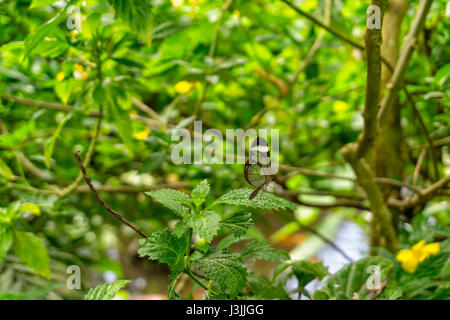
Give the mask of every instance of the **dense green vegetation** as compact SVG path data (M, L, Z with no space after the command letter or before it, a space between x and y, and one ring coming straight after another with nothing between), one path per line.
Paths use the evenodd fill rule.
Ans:
M0 299L109 299L118 298L221 299L450 299L450 205L450 153L449 77L450 73L450 22L445 1L417 0L320 0L64 0L0 0ZM224 137L228 129L279 129L279 152L272 152L272 163L279 159L279 168L267 189L248 199L256 186L249 186L244 176L244 162L176 164L173 157L179 143L172 135L184 132L205 139L207 129L217 129ZM381 29L367 27L367 19L377 12L367 9L371 4L380 8ZM325 249L333 251L344 262L321 262ZM195 132L194 120L202 121L203 132ZM230 140L219 146L226 153ZM270 136L269 143L274 148L276 137Z

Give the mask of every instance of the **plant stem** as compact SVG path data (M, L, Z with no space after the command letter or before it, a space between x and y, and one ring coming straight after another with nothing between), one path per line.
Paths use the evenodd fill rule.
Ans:
M200 286L204 289L208 291L209 290L210 290L199 278L192 273L189 269L185 269L184 272L191 278Z

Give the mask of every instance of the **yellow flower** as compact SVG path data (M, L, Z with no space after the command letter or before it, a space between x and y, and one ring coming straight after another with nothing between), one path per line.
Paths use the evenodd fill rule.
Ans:
M175 90L177 93L184 94L188 93L192 88L195 85L191 82L183 81L179 82L175 85Z
M149 127L146 128L146 129L142 131L135 134L135 138L142 141L147 139L149 135L150 131Z
M75 71L79 72L81 74L83 71L83 66L79 64L75 64Z
M59 72L56 76L57 81L60 82L64 80L65 76L64 72Z
M172 2L173 7L177 8L183 5L184 4L184 0L171 0L171 4Z
M89 77L90 73L88 72L83 72L82 75L82 80L86 81Z
M403 249L399 251L396 257L399 262L401 262L403 269L409 273L414 273L418 267L419 263L423 261L431 255L439 253L440 248L440 244L436 242L426 245L424 240L421 240L410 249Z

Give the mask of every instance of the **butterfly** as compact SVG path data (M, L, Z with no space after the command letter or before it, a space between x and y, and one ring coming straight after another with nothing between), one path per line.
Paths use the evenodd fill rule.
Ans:
M270 158L270 154L269 147L266 140L259 137L252 143L249 154L249 158L246 162L244 168L244 177L247 182L252 186L256 188L249 196L249 200L254 199L261 190L266 188L272 180L273 176L268 174L265 169L271 166Z

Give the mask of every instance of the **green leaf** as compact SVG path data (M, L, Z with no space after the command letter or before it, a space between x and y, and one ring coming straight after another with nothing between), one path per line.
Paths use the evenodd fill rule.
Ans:
M226 228L230 230L233 234L237 236L241 236L246 234L248 229L253 223L251 213L245 212L239 212L241 213L237 213L221 222L221 225Z
M289 260L290 258L289 254L283 251L281 251L271 247L267 242L257 241L252 241L246 246L240 255L240 259L243 260L262 259L274 261L282 261Z
M39 216L41 213L40 207L32 203L26 202L28 203L25 203L21 204L17 211L21 214L27 212L34 215Z
M139 248L138 253L141 257L147 256L151 260L156 260L161 263L165 263L169 265L173 273L174 273L184 270L184 255L188 244L185 237L178 238L167 229L165 229L160 231L152 233L146 240L141 240L140 243L141 247Z
M262 274L253 274L253 273L248 276L248 284L250 288L250 291L257 295L258 295L265 299L273 299L288 300L289 296L283 286L279 284L277 285L272 285L268 279Z
M220 224L221 218L219 214L213 211L207 211L194 216L189 219L188 224L193 230L196 233L208 243L210 243L215 235L217 235L218 231L220 228Z
M58 82L54 87L55 94L56 94L61 101L62 103L67 104L69 101L71 95L74 88L72 79L68 79L61 82Z
M323 291L317 290L313 293L313 298L311 299L316 300L329 300L329 297L327 293Z
M51 165L51 161L56 141L60 134L62 129L67 121L71 118L72 114L71 113L64 117L64 118L58 125L56 129L49 140L45 143L44 148L44 155L45 157L44 162L47 168L48 169L49 169Z
M403 292L402 288L398 287L386 287L383 291L381 295L377 297L377 300L396 300L402 297L403 293Z
M73 4L77 0L70 0L66 5L55 17L38 27L34 33L28 35L24 41L26 49L26 55L28 55L34 51L39 45L43 43L45 37L52 33L59 23L64 19L67 8Z
M0 225L0 263L1 263L6 254L9 250L12 244L13 238L13 234L11 229L6 226L4 226Z
M116 16L120 17L125 23L129 25L132 30L137 33L141 40L145 42L150 47L152 40L152 25L151 20L152 0L109 0L110 3L114 8L116 12Z
M326 276L328 275L328 268L324 266L322 262L314 263L307 261L304 260L300 261L295 261L292 265L292 270L298 281L298 287L303 288L314 279L322 280Z
M380 270L380 283L384 281L393 266L393 262L391 260L381 257L367 257L356 262L348 264L336 273L328 278L322 287L322 291L326 292L330 297L339 300L349 300L353 299L355 292L361 300L371 297L371 293L367 286L367 282L369 278L375 274L370 273L368 268L371 266L379 266Z
M189 229L189 227L182 221L180 221L175 224L173 232L175 236L179 238L180 237L184 236Z
M0 300L23 300L21 296L17 294L9 293L1 293L0 296Z
M33 0L30 6L29 5L29 9L36 8L34 7L47 6L52 4L57 1L54 0Z
M191 196L194 203L198 208L204 201L206 197L209 193L210 191L210 187L207 180L203 180L196 186L192 192Z
M156 201L166 207L170 209L180 216L185 217L189 213L189 209L190 199L188 195L179 191L171 189L160 189L155 191L146 192L146 195L150 196Z
M0 158L0 175L7 179L8 180L12 179L14 176L13 172L11 170L7 164Z
M194 265L204 273L207 277L213 281L213 289L230 296L230 298L234 298L246 285L247 281L247 272L246 268L242 267L240 261L227 249L225 249L220 251L216 249L210 249L210 251L204 256L194 262Z
M117 127L120 136L131 153L132 149L133 144L132 127L130 116L128 111L123 109L117 102L117 100L111 91L109 102L109 108L111 113L113 117L114 122Z
M171 300L181 300L181 298L176 291L176 288L177 282L179 279L180 275L182 275L182 273L180 273L170 284L168 288L168 299Z
M50 280L51 275L50 273L49 258L46 247L40 239L32 233L14 230L14 248L17 255L22 262L32 269L38 274Z
M130 281L128 280L119 280L117 281L96 286L95 288L91 288L87 293L84 298L84 300L110 300L114 298L117 292L127 285Z
M230 204L244 206L252 208L257 208L267 210L281 210L290 209L294 210L296 207L294 204L286 200L265 192L260 192L254 199L250 200L248 199L250 195L254 190L249 188L245 188L231 191L222 196L213 203L216 204Z

